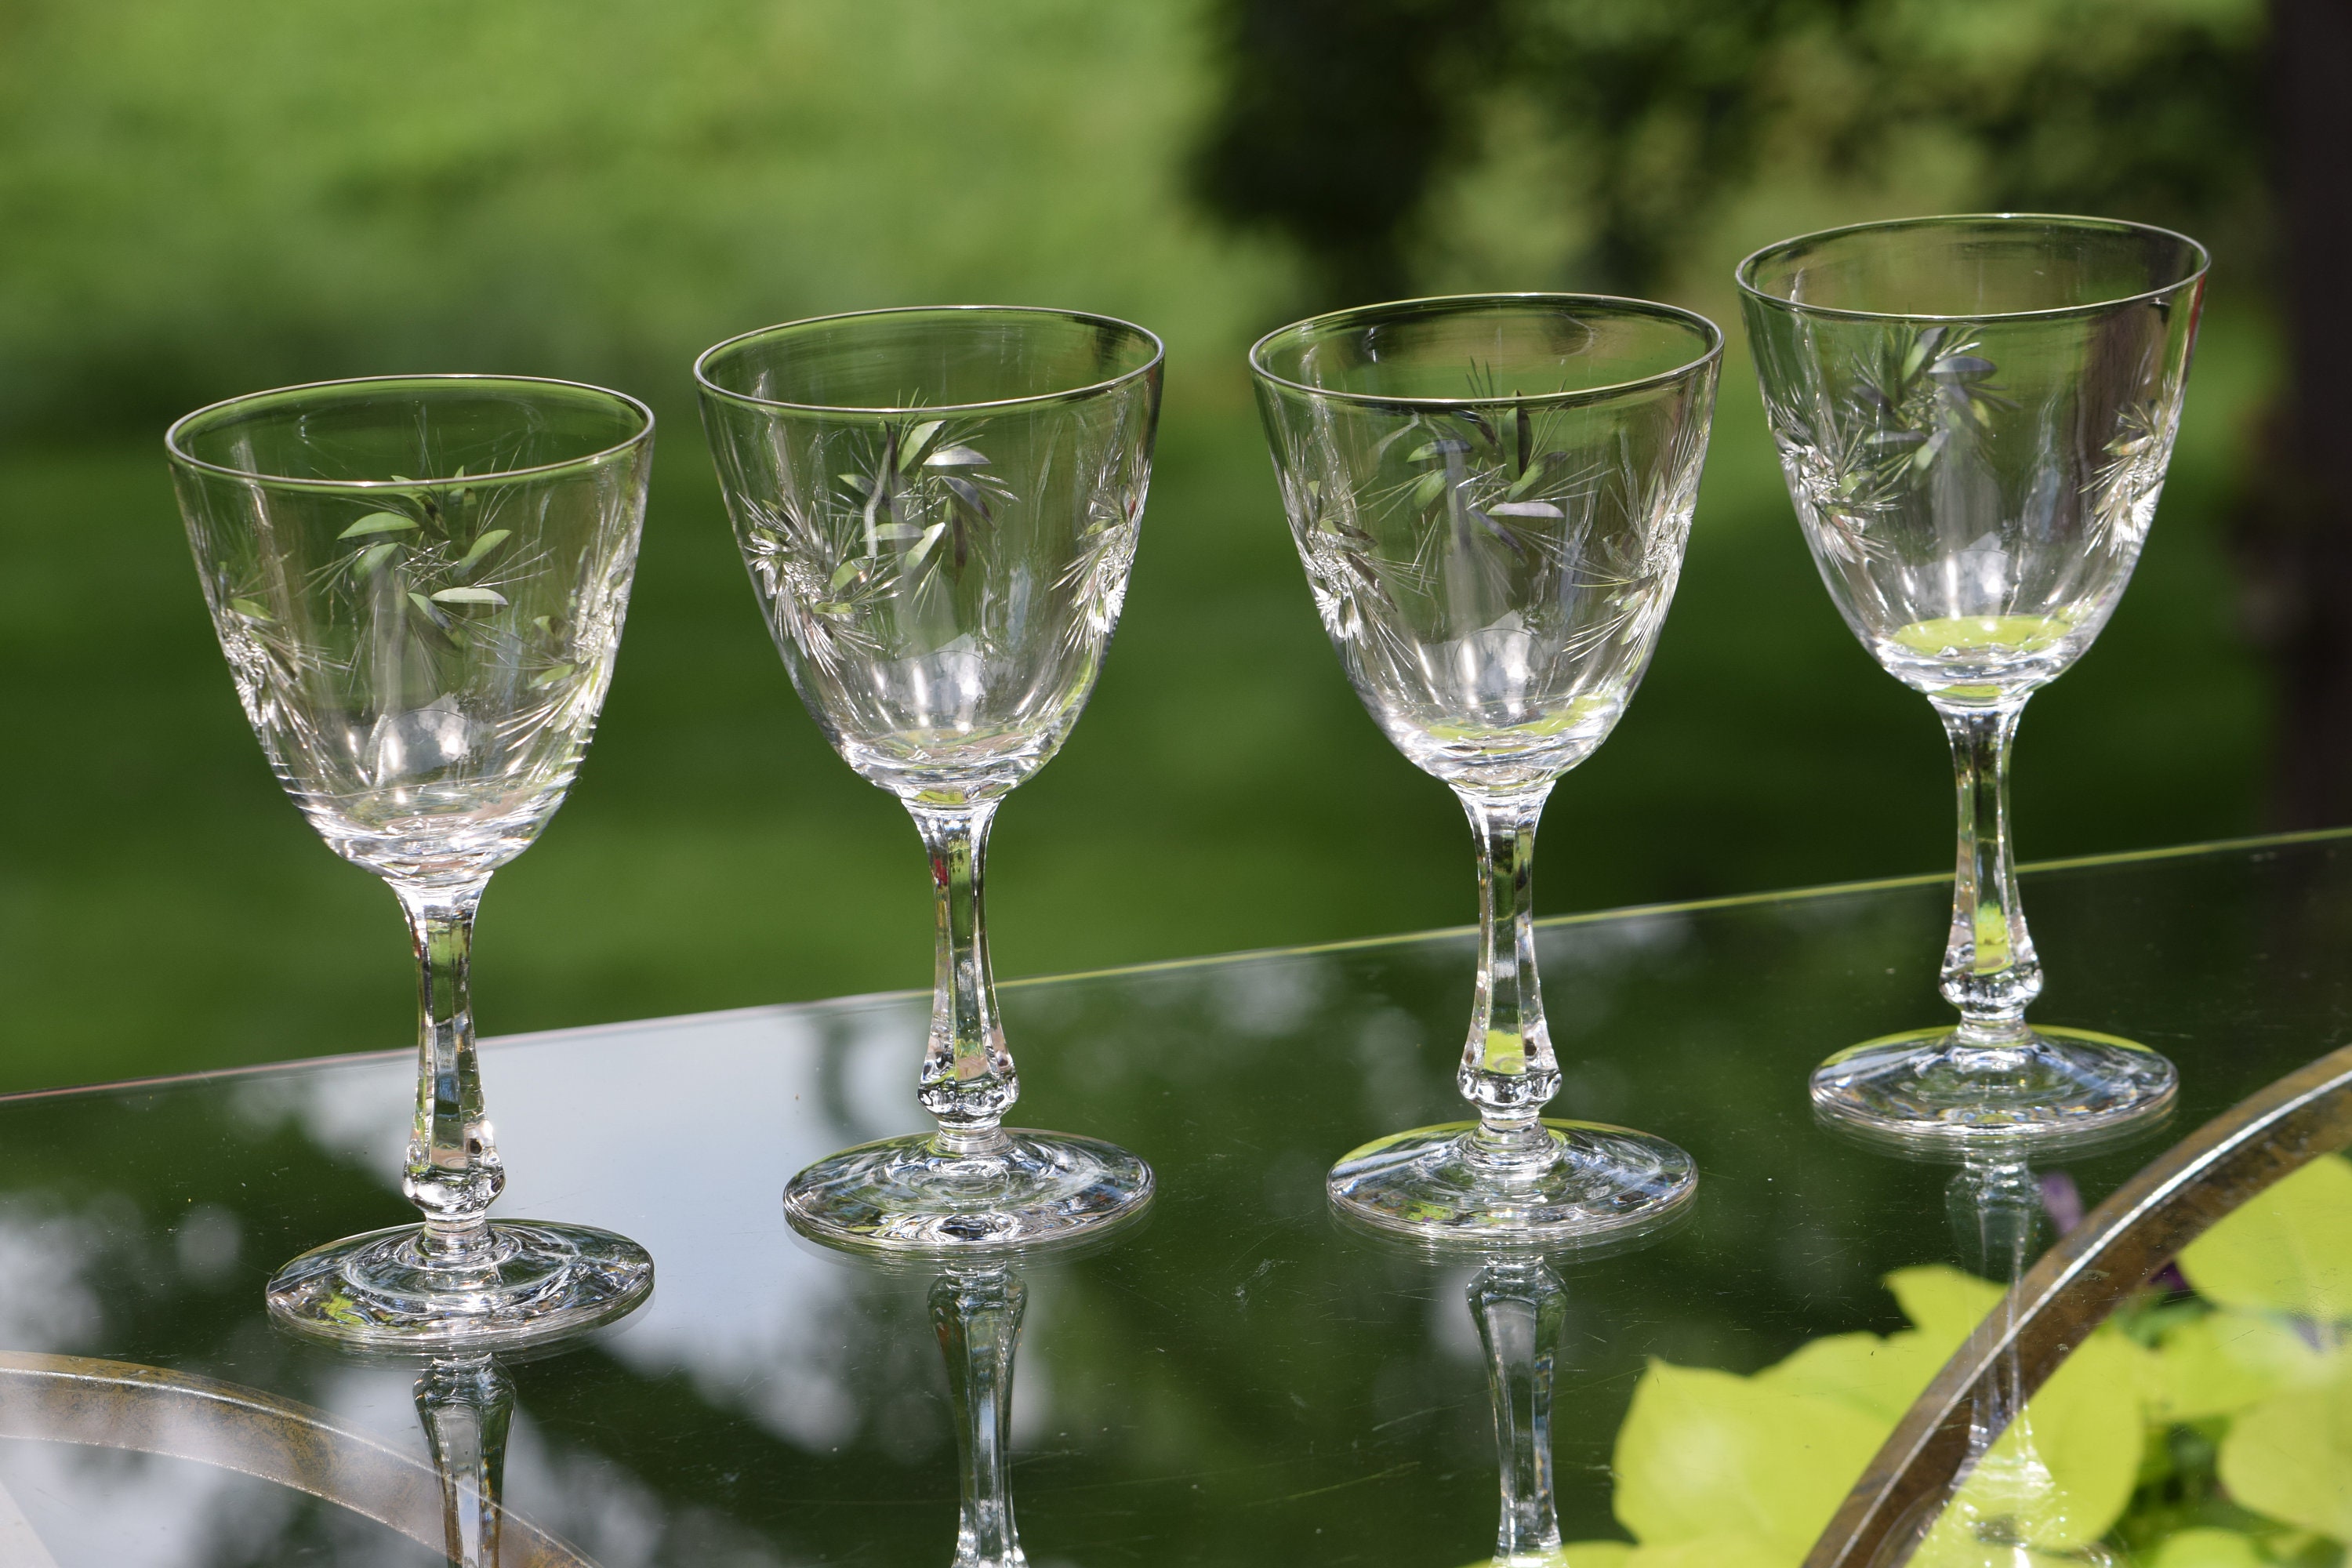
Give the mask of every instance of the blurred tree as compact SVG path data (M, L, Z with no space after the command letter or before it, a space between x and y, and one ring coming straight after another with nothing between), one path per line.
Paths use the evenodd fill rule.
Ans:
M2352 475L2343 458L2352 427L2352 310L2339 280L2352 245L2352 7L2343 0L2273 0L2273 35L2268 70L2284 315L2290 324L2287 387L2267 431L2269 461L2259 466L2238 522L2239 556L2247 579L2250 626L2273 663L2277 681L2272 815L2282 826L2306 826L2352 820Z
M1972 198L1988 208L2094 210L2199 226L2244 227L2262 168L2260 0L1218 0L1224 91L1202 140L1197 187L1213 211L1236 224L1274 227L1307 252L1326 281L1404 286L1405 242L1440 174L1486 152L1474 133L1481 98L1508 89L1534 98L1574 156L1561 161L1575 188L1523 192L1529 205L1573 202L1586 216L1591 251L1571 268L1606 288L1654 288L1722 216L1726 203L1765 179L1812 177L1895 189L1920 162L1958 163Z
M1214 20L1223 68L1222 102L1192 163L1194 186L1213 209L1241 226L1270 228L1299 245L1317 272L1315 309L1397 297L1409 289L1404 245L1410 224L1442 163L1465 151L1480 59L1493 48L1498 0L1219 0Z
M1496 152L1474 133L1479 100L1514 92L1538 103L1564 149L1560 188L1520 190L1527 204L1570 204L1580 216L1583 254L1562 258L1564 275L1612 290L1654 291L1717 233L1735 200L1764 183L1813 184L1866 193L1871 216L1921 180L1978 209L2091 211L2182 226L2216 244L2239 278L2277 272L2290 343L2290 381L2237 529L2249 632L2271 658L2277 702L2271 815L2280 827L2352 821L2352 473L2340 456L2352 418L2352 311L2336 278L2352 250L2352 3L2242 0L1496 0L1479 9L1394 0L1352 9L1333 0L1221 0L1226 90L1206 130L1201 195L1227 220L1281 231L1312 259L1337 303L1406 292L1402 259L1443 174ZM2275 269L2258 262L2273 232L2282 242Z

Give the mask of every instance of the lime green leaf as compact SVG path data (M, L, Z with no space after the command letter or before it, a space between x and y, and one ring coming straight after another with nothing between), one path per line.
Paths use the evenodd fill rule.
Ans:
M1752 1537L1781 1552L1787 1563L1798 1563L1884 1439L1885 1425L1837 1400L1789 1394L1769 1384L1711 1370L1682 1368L1654 1361L1637 1385L1615 1447L1615 1514L1645 1549L1717 1536Z
M479 605L503 606L509 603L505 596L494 590L477 586L462 586L442 589L430 595L434 602L442 604Z
M1778 1364L1757 1374L1759 1379L1787 1392L1839 1400L1882 1422L1889 1432L1948 1358L1952 1347L1916 1331L1881 1337L1865 1332L1833 1336L1807 1344Z
M1629 1543L1605 1541L1567 1542L1558 1549L1555 1556L1547 1559L1548 1568L1555 1562L1559 1568L1624 1568L1634 1550ZM1487 1568L1488 1560L1482 1559L1474 1568Z
M2352 1165L2340 1158L2324 1155L2247 1202L2179 1254L2179 1266L2200 1294L2220 1305L2246 1310L2284 1312L2322 1322L2352 1321Z
M1946 1265L1929 1265L1897 1270L1884 1280L1906 1315L1929 1340L1945 1343L1947 1355L1969 1336L2005 1293L2002 1288Z
M828 587L836 590L858 575L861 569L861 563L853 560L845 562L835 569L829 579Z
M2147 1362L2142 1391L2150 1421L2160 1425L2234 1414L2289 1388L2314 1386L2335 1375L2328 1357L2287 1322L2273 1317L2224 1310L2189 1320L2168 1330Z
M341 540L394 531L416 530L419 526L415 521L401 514L380 510L364 517L346 529L336 537Z
M430 616L436 615L431 605L423 594L411 590L407 595L417 609Z
M922 459L927 447L943 427L944 422L935 420L918 425L908 431L901 445L898 460L898 468L901 473L910 468Z
M951 445L941 448L924 458L926 466L939 468L988 466L992 460L982 453L970 446Z
M469 570L510 536L511 531L504 529L490 529L477 538L466 555L457 563L454 570L461 573Z
M2266 1568L2271 1560L2262 1552L2252 1538L2234 1531L2216 1529L2190 1529L2172 1535L2163 1542L2151 1560L2150 1568Z
M2280 1394L2236 1417L2221 1447L2218 1473L2234 1500L2247 1508L2342 1541L2352 1540L2352 1380L2339 1379L2325 1386Z
M2000 1523L1994 1533L2056 1552L2078 1548L2106 1535L2128 1504L2137 1480L2146 1436L2136 1362L2147 1353L2117 1332L2101 1331L2085 1340L2031 1400L2024 1421L2006 1431L1965 1484L1948 1512Z
M1717 1534L1664 1546L1644 1546L1622 1559L1595 1558L1595 1562L1609 1568L1798 1568L1800 1557L1777 1545L1750 1535ZM1583 1559L1574 1559L1572 1568L1585 1568Z
M532 679L528 684L532 689L543 689L555 684L571 674L574 667L569 663L560 663L551 667Z
M1412 504L1416 508L1427 507L1444 492L1447 483L1447 475L1441 469L1432 471L1423 476L1416 483L1412 492Z
M385 541L364 548L355 558L354 570L362 576L371 574L399 552L400 546L396 541Z

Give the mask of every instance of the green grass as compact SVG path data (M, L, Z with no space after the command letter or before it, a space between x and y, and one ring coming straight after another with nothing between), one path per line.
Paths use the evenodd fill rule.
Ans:
M483 1027L502 1032L927 984L930 930L923 858L901 810L833 757L800 709L755 614L686 395L686 362L705 342L761 321L866 304L984 297L1095 307L1144 321L1171 342L1167 414L1132 595L1095 701L1063 755L1006 805L991 863L992 931L1000 973L1025 974L1459 923L1475 913L1468 836L1446 792L1402 762L1359 709L1322 637L1282 523L1240 361L1252 332L1281 318L1291 276L1278 257L1213 237L1181 203L1176 171L1204 85L1191 8L1024 3L782 8L718 0L650 11L605 0L481 12L443 0L390 14L219 0L202 17L156 0L39 1L0 26L0 207L26 216L0 262L0 707L16 764L0 773L0 950L11 1006L1 1089L404 1044L412 984L392 898L320 847L268 776L205 624L155 440L161 417L203 398L309 376L453 365L604 377L654 400L664 418L639 584L604 727L571 803L488 899L476 969ZM1685 579L1652 672L1617 735L1553 797L1538 886L1547 913L1933 868L1949 859L1948 764L1927 704L1876 670L1836 617L1798 538L1743 361L1732 361ZM2098 647L2028 714L2016 775L2020 847L2037 858L2181 841L2253 828L2265 722L2259 674L2233 636L2221 533L2237 434L2270 381L2269 336L2246 314L2215 319L2201 351L2173 480L2138 578ZM1719 279L1688 300L1724 317Z

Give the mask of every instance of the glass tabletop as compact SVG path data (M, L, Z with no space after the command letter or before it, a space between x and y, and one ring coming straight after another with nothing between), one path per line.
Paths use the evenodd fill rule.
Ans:
M1160 1189L1145 1220L1092 1250L977 1268L865 1262L801 1242L784 1225L778 1194L801 1165L846 1144L922 1127L912 1091L929 999L911 992L498 1040L483 1066L512 1179L498 1212L608 1226L647 1245L659 1272L650 1305L604 1336L535 1361L436 1367L349 1358L273 1330L260 1296L270 1269L311 1244L409 1216L396 1185L415 1065L405 1055L334 1059L0 1101L0 1562L119 1564L444 1562L425 1419L440 1423L442 1455L503 1440L505 1560L635 1564L869 1564L958 1561L960 1447L1010 1372L1009 1486L1027 1560L1041 1564L1471 1563L1494 1555L1505 1494L1549 1493L1572 1566L1798 1563L1904 1406L1986 1308L2005 1237L2071 1219L2187 1131L2342 1041L2352 923L2352 837L2325 834L2035 868L2024 887L2050 984L2033 1017L2145 1041L2180 1066L2178 1112L2136 1142L1981 1180L1847 1142L1814 1122L1806 1075L1832 1049L1943 1019L1935 987L1949 881L1933 878L1546 921L1539 949L1565 1086L1551 1112L1653 1130L1695 1154L1702 1183L1689 1220L1636 1250L1544 1259L1431 1255L1337 1226L1321 1188L1332 1159L1376 1134L1461 1116L1452 1082L1473 983L1469 932L1260 953L1004 986L1024 1094L1013 1121L1108 1137L1152 1162ZM2185 1512L2198 1415L2137 1393L2124 1469L2074 1522L2145 1552L2221 1515ZM2115 1332L2150 1363L2195 1300L2179 1291ZM2050 1457L2063 1481L2091 1463L2072 1449Z

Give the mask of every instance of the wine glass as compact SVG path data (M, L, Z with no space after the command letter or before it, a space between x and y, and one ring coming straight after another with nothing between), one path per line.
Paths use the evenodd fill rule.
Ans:
M802 699L832 745L862 778L899 796L929 854L937 911L935 1005L918 1091L937 1131L879 1141L828 1157L794 1176L784 1196L789 1217L821 1239L880 1247L1005 1247L1060 1238L1114 1221L1149 1200L1153 1177L1142 1160L1099 1140L1003 1127L1019 1088L993 994L982 901L985 839L1001 800L1059 750L1090 694L1121 606L1143 510L1160 391L1162 347L1150 332L1112 319L1039 308L955 307L868 311L773 326L713 346L695 364L706 430L761 610Z
M2023 1014L2043 982L2016 892L2006 790L2011 743L2026 699L2085 652L2114 610L2147 537L2172 447L2202 297L2207 255L2192 239L2142 225L2091 218L2007 215L1931 217L1849 227L1783 241L1751 255L1737 271L1769 420L1809 547L1839 612L1884 668L1928 698L1945 723L1956 761L1959 825L1954 909L1940 986L1960 1022L1874 1040L1834 1055L1812 1076L1811 1095L1822 1115L1895 1139L2092 1135L2166 1110L2178 1083L2172 1064L2143 1046L2090 1031L2027 1026Z
M1347 674L1374 720L1411 762L1452 786L1469 816L1479 850L1480 952L1474 1014L1457 1081L1479 1120L1398 1133L1357 1149L1330 1172L1331 1200L1366 1222L1411 1233L1575 1238L1649 1223L1691 1198L1696 1176L1687 1154L1662 1140L1622 1130L1539 1118L1560 1083L1537 977L1529 874L1539 812L1555 782L1608 737L1644 670L1678 575L1708 434L1723 335L1704 318L1661 304L1587 296L1521 294L1406 301L1323 315L1272 332L1250 352L1258 397L1291 530L1327 630Z
M637 401L592 386L524 378L444 375L340 381L242 396L185 416L165 437L178 496L210 611L244 708L280 782L331 848L388 880L405 911L420 971L419 1091L402 1186L425 1222L341 1240L294 1258L268 1285L268 1310L289 1326L349 1342L395 1348L462 1342L480 1348L572 1332L633 1310L652 1289L652 1259L627 1238L584 1226L485 1217L506 1181L479 1085L467 977L472 921L489 873L525 849L562 802L588 744L611 677L640 531L655 421Z

